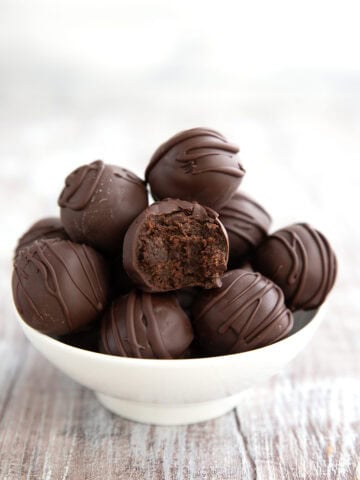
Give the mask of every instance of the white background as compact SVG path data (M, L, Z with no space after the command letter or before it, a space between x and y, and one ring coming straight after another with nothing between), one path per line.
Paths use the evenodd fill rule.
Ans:
M41 216L57 214L56 201L65 176L76 166L99 158L131 168L140 175L156 146L178 130L202 125L218 129L241 147L243 163L247 171L242 187L264 204L273 216L275 228L293 221L308 221L328 235L341 258L350 238L358 234L358 196L360 149L360 41L357 2L275 1L270 2L152 1L35 1L0 0L0 88L1 262L9 264L15 242L24 229Z

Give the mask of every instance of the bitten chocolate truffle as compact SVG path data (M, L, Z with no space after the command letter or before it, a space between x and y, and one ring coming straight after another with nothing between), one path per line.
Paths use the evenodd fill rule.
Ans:
M228 256L228 240L226 232L218 218L218 214L212 210L197 203L171 199L167 199L160 202L154 203L138 216L128 229L124 242L123 259L125 270L134 283L140 288L146 291L155 292L169 291L192 286L201 286L205 288L212 288L221 286L220 276L226 271Z
M20 238L16 247L15 251L15 255L17 255L21 249L30 245L37 240L44 239L57 238L67 240L69 240L69 237L65 231L59 218L55 217L48 217L40 220L33 224Z
M58 203L61 208L61 217L65 230L73 241L88 244L102 251L112 253L121 252L123 239L128 226L139 213L147 207L148 203L145 183L133 173L123 168L106 164L99 160L74 170L65 180L65 186L59 198Z
M196 201L217 210L228 202L238 187L245 173L238 156L239 148L225 139L221 134L213 130L205 128L195 128L178 133L160 146L153 155L145 173L146 179L150 186L153 197L158 200L168 197L178 198L189 201Z
M113 302L106 312L101 322L101 328L100 351L109 354L129 357L167 359L180 358L188 348L194 338L190 320L180 306L174 294L150 294L133 289L128 295L120 297Z
M229 264L230 266L239 268L242 260L251 253L253 249L259 245L263 241L266 236L271 223L271 218L264 208L248 196L240 192L236 192L227 204L223 207L219 213L219 218L225 227L229 237Z
M193 308L195 334L204 350L211 354L220 355L243 352L268 345L285 337L290 331L293 325L293 318L291 313L285 306L283 293L279 287L258 273L254 273L238 269L227 272L223 277L223 284L221 288L216 290L211 290L198 297Z
M18 311L24 321L34 328L46 334L60 335L75 331L81 327L90 323L97 318L106 305L108 299L109 285L109 277L106 263L102 256L89 246L74 243L70 241L56 239L38 240L30 246L21 250L15 259L12 285L14 301Z
M284 293L287 305L292 310L302 309L306 310L318 308L325 300L335 281L337 270L337 263L335 255L327 239L319 232L306 223L298 223L277 231L267 238L256 251L253 262L254 269L260 272L281 287Z

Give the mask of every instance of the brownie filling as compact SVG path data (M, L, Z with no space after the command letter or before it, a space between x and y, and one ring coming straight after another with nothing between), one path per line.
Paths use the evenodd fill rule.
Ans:
M139 266L147 278L150 284L162 290L170 290L193 286L200 286L207 289L221 286L220 277L227 269L227 245L225 236L220 226L211 217L199 219L185 212L178 212L170 214L151 215L147 218L138 237L137 258Z

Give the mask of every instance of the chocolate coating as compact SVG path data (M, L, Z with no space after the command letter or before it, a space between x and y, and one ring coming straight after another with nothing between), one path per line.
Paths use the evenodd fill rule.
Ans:
M88 246L74 243L70 241L56 239L40 240L21 250L15 259L12 283L13 296L16 307L23 320L35 329L47 334L60 335L75 331L81 327L90 323L95 320L106 305L108 299L109 285L109 278L106 262L100 254Z
M37 240L44 239L57 238L67 240L69 240L69 237L65 231L61 222L60 218L54 217L48 217L40 220L33 224L20 238L16 247L15 251L15 255L17 255L21 249L30 245Z
M197 203L173 199L167 199L153 204L140 214L130 226L125 236L123 254L124 267L128 275L137 286L145 291L156 292L175 290L182 288L194 286L201 286L205 288L212 288L221 286L220 276L226 271L228 256L228 241L226 231L218 218L218 214L212 210Z
M152 194L156 200L171 197L191 201L196 201L217 210L229 201L239 185L245 172L237 155L239 148L225 139L221 134L213 130L205 128L196 128L177 133L155 151L145 172L145 176L150 185Z
M260 244L266 236L271 223L271 218L264 208L248 196L240 192L236 192L227 204L223 207L219 213L219 218L225 227L229 237L229 264L234 267L240 267L240 263L242 259L250 254L252 250Z
M337 264L336 257L327 239L319 232L306 223L298 223L277 231L267 238L256 251L253 261L254 268L280 286L284 293L287 306L293 310L301 309L305 310L317 308L324 302L327 295L333 286L335 281L337 270Z
M135 290L132 290L128 295L120 297L114 301L106 312L101 322L101 330L100 351L109 354L129 357L167 359L180 358L188 348L193 339L193 333L191 323L184 311L180 307L174 294L151 294Z
M131 172L118 166L108 165L99 160L90 164L80 167L71 173L65 180L65 186L59 198L58 203L61 208L61 217L65 230L73 241L88 244L102 251L112 253L121 252L123 239L128 226L139 213L146 208L148 204L146 187L143 181Z
M223 277L223 286L219 289L206 292L196 300L193 310L195 332L204 350L212 354L219 355L229 354L242 352L265 346L284 338L290 331L293 325L293 318L291 313L285 306L283 293L279 287L258 273L254 273L238 269L227 272Z

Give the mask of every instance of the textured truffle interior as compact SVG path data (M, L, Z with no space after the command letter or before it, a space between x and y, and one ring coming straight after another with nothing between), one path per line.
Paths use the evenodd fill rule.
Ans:
M211 217L198 219L181 211L175 213L149 216L145 222L139 235L137 253L138 265L149 280L151 284L160 290L176 289L189 286L201 286L205 288L212 288L220 285L219 278L226 270L227 254L227 244L220 226Z

